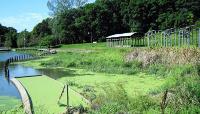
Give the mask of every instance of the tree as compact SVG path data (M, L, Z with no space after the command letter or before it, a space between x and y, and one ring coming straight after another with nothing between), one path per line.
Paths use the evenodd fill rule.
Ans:
M66 43L64 44L73 43L89 42L98 41L105 41L106 36L118 33L129 32L140 32L144 33L151 29L165 29L173 27L181 27L193 24L200 18L200 16L198 12L200 9L199 7L200 1L194 0L189 1L183 0L96 0L94 3L86 4L86 0L52 0L48 2L49 9L54 13L53 18L49 21L52 32L53 37L57 44ZM48 35L37 35L33 38L40 38L33 41L41 41L43 37ZM42 31L38 29L43 26L38 26L37 30ZM37 33L34 29L32 33Z
M17 37L17 30L11 27L8 28L9 32L5 34L5 42L4 46L7 47L12 47L16 48L17 46L17 41L16 43Z
M30 42L31 45L35 45L38 44L43 37L47 36L52 34L52 28L50 24L51 23L51 19L49 18L48 18L44 20L40 23L35 26L32 31Z
M49 48L52 46L54 46L54 39L52 35L47 35L49 36L44 37L39 44L41 46L47 46Z
M6 27L0 24L0 46L3 46L5 42L5 34L9 32L8 27Z
M76 41L76 35L79 28L76 28L75 24L75 20L79 17L81 16L81 10L79 10L74 8L69 10L61 14L56 16L54 19L53 23L52 24L52 31L55 39L59 41L59 43L75 43Z
M29 32L25 29L25 30L19 33L18 32L17 39L17 46L21 48L22 47L32 46L31 37L31 33Z
M89 1L87 0L49 0L47 3L47 5L49 9L51 12L51 14L56 15L60 14L66 11L67 10L74 8L78 8L84 5Z

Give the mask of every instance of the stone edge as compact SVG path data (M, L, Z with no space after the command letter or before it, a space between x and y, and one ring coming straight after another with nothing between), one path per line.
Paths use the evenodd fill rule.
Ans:
M24 87L20 82L20 80L19 82L16 78L12 78L11 81L17 89L19 91L21 98L24 108L24 112L26 112L28 114L34 114L32 108L32 103L28 93Z

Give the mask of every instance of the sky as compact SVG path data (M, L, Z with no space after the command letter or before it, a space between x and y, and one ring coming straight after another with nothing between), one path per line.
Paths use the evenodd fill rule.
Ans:
M49 13L50 11L48 10L47 3L48 0L0 0L0 24L2 24L4 26L10 27L14 27L19 32L20 32L26 29L29 31L32 31L33 27L46 18L49 17ZM89 0L89 2L93 2L96 0Z

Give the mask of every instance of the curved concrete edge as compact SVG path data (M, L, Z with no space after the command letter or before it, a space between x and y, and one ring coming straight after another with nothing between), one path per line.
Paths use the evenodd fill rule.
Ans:
M24 111L28 114L33 114L32 105L31 100L26 90L22 84L20 83L21 82L16 79L17 78L12 78L11 81L15 86L18 90L21 96L22 102L24 107Z

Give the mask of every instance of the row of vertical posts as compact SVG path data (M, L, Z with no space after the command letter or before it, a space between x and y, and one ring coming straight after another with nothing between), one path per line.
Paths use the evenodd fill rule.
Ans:
M185 46L189 46L193 45L199 47L200 47L200 28L195 28L194 26L190 26L188 27L182 28L178 30L179 29L172 29L174 28L168 29L167 30L160 32L162 31L157 31L153 30L146 33L147 43L148 47L154 47L158 46L163 47L167 47L180 46L178 47Z
M106 39L107 41L107 46L110 47L117 47L117 46L121 47L125 46L123 47L128 47L130 43L130 38L110 38Z
M10 77L9 72L9 68L8 67L10 63L17 62L25 60L30 60L35 59L38 57L34 57L30 55L18 55L20 56L15 56L8 59L4 62L4 69L5 77L9 83Z
M18 55L18 56L11 57L4 62L4 66L3 69L4 67L5 79L6 77L9 83L9 76L10 78L9 73L9 68L8 67L10 63L22 61L28 60L32 60L42 58L40 57L45 56L49 54L50 53L44 53L40 55L38 55L36 54L35 56L26 54L22 55Z
M129 47L139 45L137 46L141 45L145 45L145 39L140 37L136 38L133 38L130 37L126 38L112 38L106 39L107 45L107 47Z
M28 60L33 59L33 57L29 55L21 55L19 56L15 56L8 59L4 62L4 67L5 79L6 77L9 83L9 77L10 79L9 72L9 67L8 69L9 64L15 62L24 60Z
M158 45L157 41L158 42L157 38L158 40L157 35L159 32L160 31L153 30L151 31L145 34L147 35L145 35L147 38L147 43L148 47L153 46L157 46Z
M10 58L5 61L5 65L9 66L8 65L9 63L18 62L18 61L29 60L37 58L30 55L18 55L20 56L15 56Z

